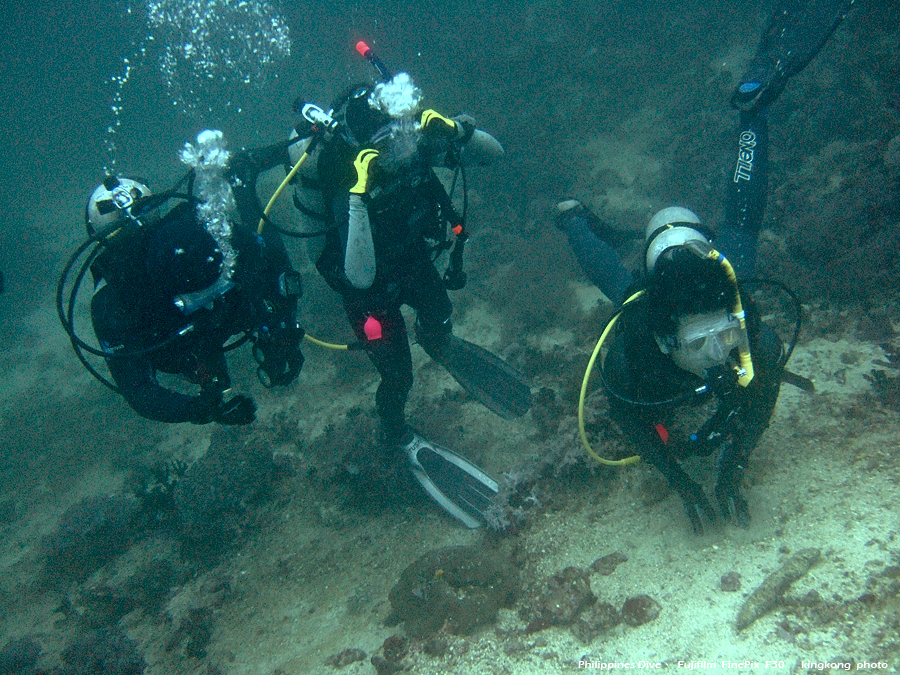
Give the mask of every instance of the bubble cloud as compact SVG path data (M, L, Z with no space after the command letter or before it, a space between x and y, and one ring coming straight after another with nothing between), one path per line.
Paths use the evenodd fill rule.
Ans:
M283 17L274 5L266 0L147 0L147 11L151 36L160 46L159 67L174 104L189 114L199 108L202 90L213 83L252 84L259 87L265 84L268 66L290 56L289 30Z

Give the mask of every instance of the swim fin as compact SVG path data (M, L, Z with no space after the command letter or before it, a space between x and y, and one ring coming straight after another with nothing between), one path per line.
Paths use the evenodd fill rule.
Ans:
M485 521L484 513L491 506L491 499L499 490L498 484L478 467L459 455L426 440L411 429L401 442L401 448L408 456L414 477L437 504L455 518L471 529L481 527Z
M484 348L455 336L451 334L438 353L429 352L436 361L442 365L465 390L494 413L506 419L519 417L527 413L532 404L531 386L526 377L510 365Z

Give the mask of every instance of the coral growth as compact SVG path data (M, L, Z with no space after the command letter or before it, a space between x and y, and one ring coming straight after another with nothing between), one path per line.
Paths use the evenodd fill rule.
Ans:
M118 628L109 628L90 632L80 637L63 651L62 658L68 668L64 672L68 675L139 675L144 672L146 665L134 642Z
M214 554L222 550L243 531L249 520L248 504L268 491L273 471L272 451L264 439L249 435L245 431L219 427L213 433L209 449L203 457L187 469L182 480L174 487L174 500L180 519L182 540L190 551L203 555Z
M527 633L537 632L551 626L568 625L572 624L584 610L595 602L596 598L591 589L588 572L575 567L567 567L548 579L525 612L531 618L526 628Z
M0 675L11 675L19 673L28 673L40 657L42 650L41 646L33 639L29 637L23 637L8 642L0 651Z
M630 626L635 627L643 625L656 619L659 615L662 609L661 605L648 595L641 594L627 599L623 605L621 612L624 622Z

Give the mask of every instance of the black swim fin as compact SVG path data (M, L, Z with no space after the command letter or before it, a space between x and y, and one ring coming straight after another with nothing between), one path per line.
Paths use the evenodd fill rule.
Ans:
M468 527L474 529L482 526L485 521L484 513L491 506L491 499L499 490L498 483L475 465L459 455L424 439L411 429L401 442L401 448L408 456L413 474L416 479L441 508Z
M525 376L503 360L481 347L451 334L438 353L429 352L436 361L442 365L465 390L494 413L506 419L510 419L522 416L531 408L532 402L531 385Z

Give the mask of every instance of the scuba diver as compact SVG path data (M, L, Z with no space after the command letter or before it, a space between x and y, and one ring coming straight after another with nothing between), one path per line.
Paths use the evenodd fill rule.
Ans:
M346 315L358 340L382 378L374 398L379 419L379 443L386 449L398 449L409 457L416 478L440 506L469 527L479 527L491 496L497 492L496 483L467 460L422 438L407 424L405 406L413 381L411 351L401 306L406 305L416 310L416 339L430 357L443 366L472 396L507 419L524 415L531 406L530 383L509 365L483 348L452 335L452 305L447 291L463 289L467 279L461 265L466 237L465 212L458 214L434 167L457 169L465 179L465 166L470 163L489 164L503 156L502 146L466 116L448 118L431 109L421 111L422 93L407 73L391 74L363 42L356 49L373 64L381 76L377 84L353 86L336 100L329 114L310 104L301 107L307 120L321 131L313 136L309 128L295 130L309 139L295 151L315 149L315 171L307 171L307 184L317 188L319 213L295 197L299 210L318 218L325 242L315 265L328 284L341 295ZM446 273L440 274L434 264L439 254L453 246ZM452 229L456 242L448 241L448 229Z
M757 53L731 97L731 105L740 112L734 165L727 172L725 220L714 239L696 214L683 207L667 207L653 216L645 230L644 274L635 280L614 249L631 236L607 225L575 199L558 203L557 226L564 231L583 272L619 308L603 331L585 375L579 407L579 423L583 443L594 458L606 464L628 464L643 457L653 463L680 496L693 529L698 534L721 517L737 526L748 527L751 513L740 487L749 456L770 421L783 380L811 391L812 383L784 369L799 333L799 301L794 298L797 320L793 337L786 350L773 330L764 325L745 291L756 269L756 242L766 204L768 143L767 114L789 78L805 67L841 22L853 0L812 0L806 3L790 1L778 8L763 34ZM611 415L639 453L633 457L612 462L595 454L584 431L583 407L590 371L600 355L600 373L610 401ZM715 455L717 475L713 492L718 511L678 461L689 457Z
M287 162L287 143L257 150L226 153L220 131L204 131L199 135L197 148L188 144L181 158L194 167L176 188L154 196L145 184L130 178L109 176L92 192L85 210L89 240L70 261L61 279L57 294L59 314L80 359L100 380L122 395L137 414L155 421L246 425L255 420L256 407L252 397L232 392L225 352L251 340L260 380L266 387L287 385L296 378L304 362L298 345L304 334L295 321L301 289L299 275L293 271L279 235L272 230L261 237L245 224L257 222L261 210L254 190L259 173ZM101 350L95 350L75 336L72 313L79 286L88 268L95 280L90 315ZM166 387L157 380L158 372L179 375L194 387L192 396ZM92 244L94 248L81 269L66 308L64 288L73 265ZM107 381L87 363L82 349L104 357L114 382ZM161 213L170 200L178 203ZM177 191L187 181L187 191Z

